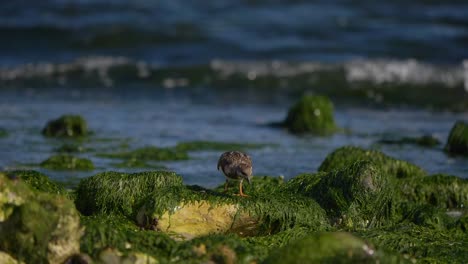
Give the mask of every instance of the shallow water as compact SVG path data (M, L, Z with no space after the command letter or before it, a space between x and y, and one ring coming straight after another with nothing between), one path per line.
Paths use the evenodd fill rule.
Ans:
M27 168L38 168L25 164L38 163L54 153L54 149L62 145L63 141L44 137L39 133L47 121L64 113L79 113L87 119L89 127L95 133L83 145L96 149L92 152L80 154L93 160L97 168L94 172L61 172L42 170L57 180L73 185L81 178L106 170L135 171L135 169L121 169L114 166L115 160L96 157L95 152L117 150L123 143L131 149L147 145L162 146L172 146L179 142L197 140L227 141L257 143L268 143L265 147L248 151L253 158L255 175L283 176L287 179L304 172L314 172L328 153L341 146L348 145L377 148L392 156L412 162L424 168L430 173L446 173L468 178L468 161L464 158L450 157L442 151L443 145L432 149L410 145L397 146L393 145L379 145L374 142L385 136L418 136L430 134L445 142L449 131L455 120L468 120L468 114L435 113L419 110L384 110L356 108L338 108L335 114L337 123L352 132L327 137L295 136L283 130L269 127L265 124L284 119L288 107L288 103L266 104L244 104L219 98L197 101L193 97L175 92L168 91L164 93L156 92L145 92L133 98L109 94L105 97L82 96L79 100L70 97L59 98L52 96L7 96L0 100L0 127L6 128L9 133L8 137L0 139L0 166L4 169ZM217 151L190 152L191 159L187 161L167 162L159 163L182 175L186 184L196 184L208 187L213 187L222 183L225 179L216 169L217 159L221 153Z

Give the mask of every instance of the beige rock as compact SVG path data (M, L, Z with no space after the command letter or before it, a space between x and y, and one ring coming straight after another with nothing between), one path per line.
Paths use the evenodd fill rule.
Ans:
M185 239L190 239L201 236L210 234L229 233L237 233L240 235L248 235L256 230L258 223L258 219L240 210L238 204L212 204L207 201L193 201L195 202L183 203L178 206L171 212L165 212L162 216L157 219L156 229L163 232L173 235L174 238ZM146 213L143 209L139 214L136 221L141 225L145 225Z

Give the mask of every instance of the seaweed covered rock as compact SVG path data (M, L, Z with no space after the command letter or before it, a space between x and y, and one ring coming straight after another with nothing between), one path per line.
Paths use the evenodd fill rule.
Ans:
M425 176L426 172L421 168L408 162L392 158L379 151L373 150L366 150L358 147L350 146L346 146L337 149L328 155L319 167L319 171L323 171L328 172L334 170L338 170L351 165L357 161L368 160L376 164L382 172L392 178L407 178L412 177Z
M391 255L377 250L371 245L367 243L363 240L351 234L343 232L331 232L327 233L317 233L295 241L286 246L274 251L263 263L278 263L285 264L302 263L402 263L404 260L398 256Z
M54 170L94 170L94 165L91 160L84 158L77 157L69 155L65 155L59 154L61 155L55 155L50 157L42 162L40 163L41 167Z
M0 251L0 263L5 264L24 264L24 262L20 262L14 258L10 255L4 252Z
M79 184L77 191L76 203L77 207L83 214L88 215L96 213L107 213L114 212L126 215L131 217L135 214L135 210L138 210L150 194L166 186L182 186L182 178L174 173L166 171L154 171L152 172L143 172L130 174L117 172L104 172L82 180Z
M288 187L298 192L315 199L327 212L333 223L339 226L344 226L348 228L364 228L378 226L385 222L389 216L388 209L392 199L391 195L392 189L388 180L381 172L378 166L369 161L359 161L343 169L326 173L321 173L309 175L304 174L292 179L288 183Z
M70 256L79 252L79 240L82 234L82 230L80 226L79 215L71 201L64 196L58 195L53 195L41 192L34 192L23 182L17 179L9 180L5 175L0 175L0 208L2 212L2 221L0 221L0 248L20 261L24 260L30 263L62 263Z
M182 242L175 254L179 258L181 263L224 263L228 264L243 263L257 263L268 255L268 248L265 246L252 243L233 234L223 235L213 234Z
M406 222L399 225L373 229L361 230L358 235L380 247L402 254L414 262L423 263L465 263L468 258L468 240L466 234L455 230L437 229L430 226L423 226Z
M328 227L328 222L324 210L313 200L292 192L281 186L274 188L254 189L250 190L248 198L242 198L197 187L178 186L161 189L153 193L150 199L140 211L137 217L137 221L140 225L150 228L177 235L184 239L188 239L214 233L218 234L233 233L243 236L249 236L263 234L272 234L295 227L305 226L313 230L322 230Z
M455 209L460 209L465 208L468 204L468 179L461 178L454 176L440 174L425 177L404 179L398 182L398 188L395 188L397 192L395 193L397 200L402 203L407 202L418 204L426 204L440 208Z
M297 103L290 108L287 116L283 123L284 126L290 131L294 133L310 133L322 135L331 134L337 130L334 119L333 106L332 102L327 97L321 96L303 96Z
M445 149L448 153L455 154L464 155L468 155L468 123L466 123L462 121L457 121L454 125L451 130L446 144Z
M129 151L117 153L101 153L97 156L108 158L114 158L128 160L133 160L131 159L146 161L159 161L180 160L184 160L188 159L188 155L186 151L182 150L166 148L161 148L150 146Z
M33 189L35 190L52 194L67 195L67 193L64 187L50 180L49 177L42 173L32 170L18 170L14 171L10 171L5 173L11 178L18 177L26 183Z
M42 131L42 134L49 137L80 137L88 135L88 129L87 124L84 118L78 115L64 115L59 118L48 122Z
M89 255L94 259L102 261L106 257L117 257L121 262L125 259L130 262L123 263L136 263L129 260L135 259L136 256L144 257L148 257L148 260L157 260L163 263L167 263L171 257L171 253L175 251L178 245L175 241L165 234L139 228L132 222L122 216L110 214L111 215L100 215L86 216L82 217L82 222L85 227L85 231L81 241L81 251ZM112 252L107 251L111 248L116 250Z

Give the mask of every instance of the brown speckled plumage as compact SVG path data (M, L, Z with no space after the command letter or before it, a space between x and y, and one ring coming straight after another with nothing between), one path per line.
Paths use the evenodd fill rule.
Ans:
M219 158L217 168L222 171L227 178L226 182L225 189L227 189L227 180L229 179L236 180L240 180L240 188L239 186L240 196L245 196L242 191L242 182L245 178L249 183L252 177L252 161L250 157L246 154L238 151L230 151L222 154Z

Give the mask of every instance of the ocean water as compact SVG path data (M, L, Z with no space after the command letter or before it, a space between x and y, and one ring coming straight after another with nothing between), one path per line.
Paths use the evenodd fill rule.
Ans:
M449 156L443 152L443 146L454 121L468 119L468 2L427 0L390 2L358 0L324 1L268 1L256 0L234 1L120 1L52 0L33 3L29 1L8 1L0 6L0 125L9 135L0 139L0 169L30 168L42 170L55 179L74 185L82 178L107 170L135 171L115 167L116 161L98 157L94 151L78 154L93 160L98 169L91 172L68 172L43 170L34 165L51 156L62 141L42 137L40 131L47 121L66 113L82 114L95 134L84 145L100 149L114 149L123 143L131 149L147 145L172 146L183 141L206 140L265 143L269 146L250 150L256 175L283 176L288 179L300 173L315 171L328 153L341 146L352 145L378 149L394 157L410 161L433 173L446 173L468 178L468 158ZM288 107L304 93L323 94L329 96L335 104L335 117L338 125L352 132L328 137L300 136L266 126L271 122L280 121L285 117ZM190 152L191 160L160 163L183 176L186 183L212 187L222 183L224 179L215 167L220 153L215 151ZM383 138L416 137L429 134L437 138L443 143L434 149L409 145L383 145L375 142Z

